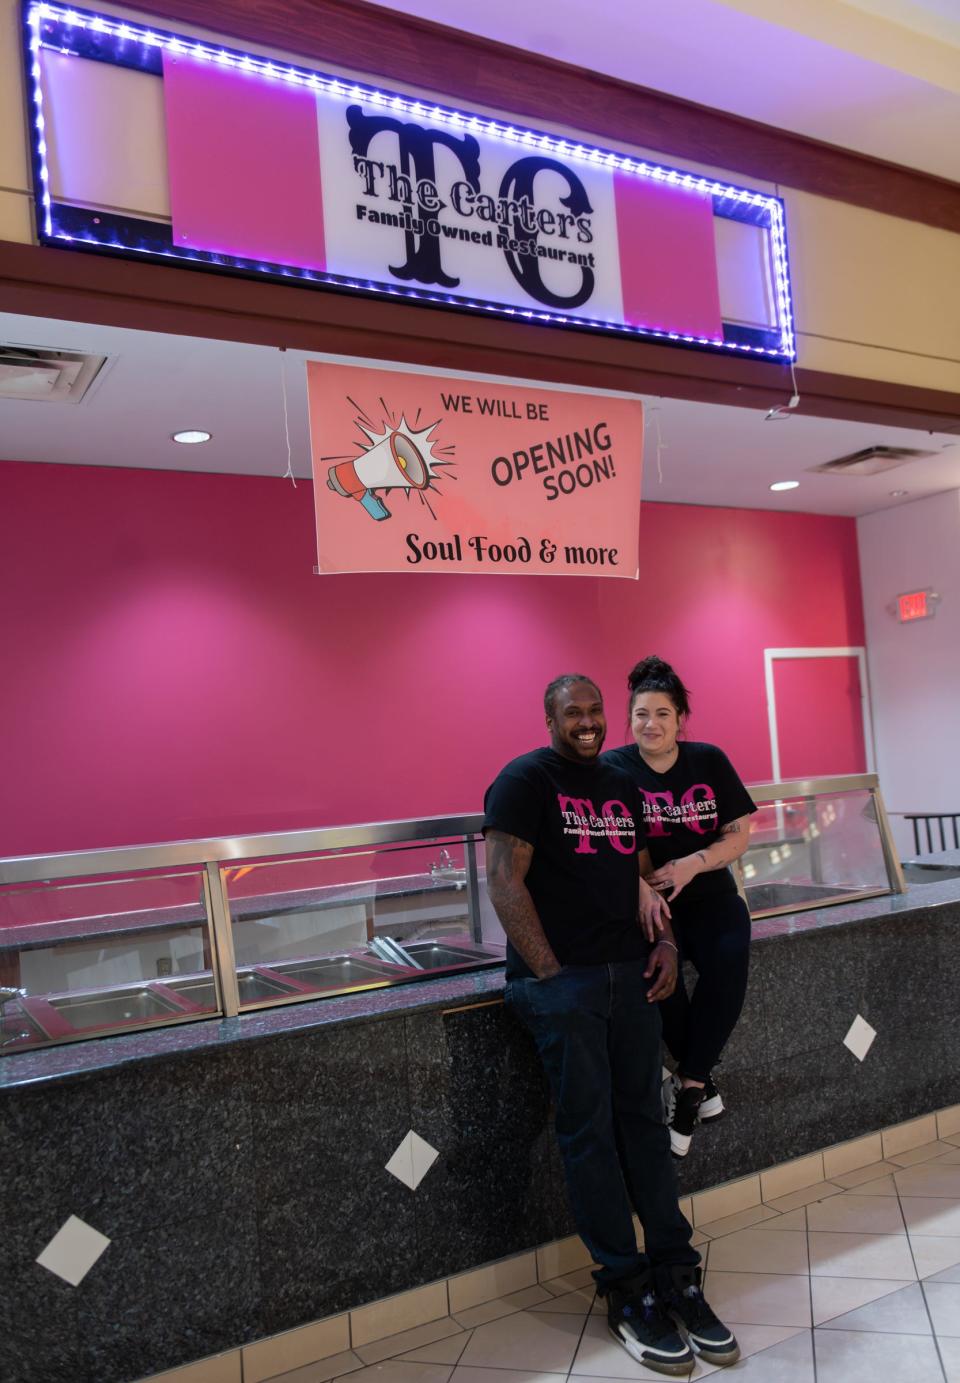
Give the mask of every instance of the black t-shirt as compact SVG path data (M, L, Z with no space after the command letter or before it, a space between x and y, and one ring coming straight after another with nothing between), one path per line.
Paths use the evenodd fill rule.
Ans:
M640 801L634 800L654 867L658 868L670 860L688 856L718 841L722 826L757 809L728 758L718 747L705 743L678 741L678 760L665 774L654 771L645 763L635 743L605 752L600 759L629 773ZM669 906L678 919L691 914L698 905L720 896L736 892L736 885L729 867L699 873Z
M638 921L639 878L635 813L628 805L636 790L622 770L600 760L585 765L565 758L551 748L541 748L511 761L500 773L485 795L484 833L494 829L519 838L533 845L533 857L525 880L548 940L561 965L583 965L645 959L650 951ZM531 975L531 971L508 942L506 975L510 978Z

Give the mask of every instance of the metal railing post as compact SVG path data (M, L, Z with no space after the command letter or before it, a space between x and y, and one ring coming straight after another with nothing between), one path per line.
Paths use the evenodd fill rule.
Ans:
M471 937L476 942L482 942L482 922L480 906L479 889L476 849L476 842L472 839L467 839L464 846L465 854L466 878L468 898L468 913Z
M214 975L220 997L224 1015L230 1017L239 1014L239 993L228 896L222 870L216 861L207 861L205 865L205 893L209 916L212 921Z

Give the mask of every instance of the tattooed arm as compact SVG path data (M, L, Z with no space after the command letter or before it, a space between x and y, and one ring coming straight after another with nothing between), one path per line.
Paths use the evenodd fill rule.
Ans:
M504 931L515 949L534 974L541 980L557 973L561 967L546 937L534 903L525 882L533 855L533 846L524 840L491 828L486 834L487 850L487 885L490 898Z
M720 839L688 856L669 861L651 874L647 875L647 881L652 887L669 890L668 897L673 899L697 874L723 868L735 861L745 852L749 841L749 819L746 815L728 823L720 829Z

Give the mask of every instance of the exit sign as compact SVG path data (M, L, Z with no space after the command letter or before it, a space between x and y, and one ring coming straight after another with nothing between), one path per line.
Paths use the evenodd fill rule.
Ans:
M899 622L908 622L934 617L939 598L930 588L901 594L897 598L897 611Z

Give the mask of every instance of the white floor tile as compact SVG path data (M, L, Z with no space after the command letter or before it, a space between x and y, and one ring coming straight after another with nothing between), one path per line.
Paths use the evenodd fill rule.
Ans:
M778 1220L782 1218L778 1212L765 1205L758 1205L706 1224L701 1227L702 1232L711 1239L723 1236L755 1225L764 1220Z
M910 1234L910 1242L916 1263L918 1275L921 1279L942 1274L946 1271L956 1269L960 1262L960 1237L941 1237Z
M531 1308L534 1312L553 1313L564 1313L584 1317L591 1309L594 1304L596 1293L589 1289L581 1289L574 1292L551 1298Z
M787 1340L745 1357L732 1369L717 1369L717 1376L729 1373L738 1379L743 1378L749 1383L814 1383L815 1377L811 1334L808 1329L793 1333ZM743 1328L737 1332L742 1344Z
M930 1337L817 1329L814 1334L818 1383L938 1383L942 1383L943 1377L934 1340Z
M900 1334L931 1335L932 1330L922 1290L918 1282L903 1287L872 1302L822 1323L820 1328Z
M565 1377L564 1373L527 1370L511 1370L491 1369L483 1367L460 1366L453 1372L450 1383L556 1383Z
M450 1365L431 1364L399 1359L388 1359L354 1372L349 1376L358 1383L447 1383L453 1370ZM289 1379L290 1375L281 1376L284 1383Z
M808 1270L807 1237L805 1232L744 1229L719 1239L710 1245L710 1270L797 1274L805 1274Z
M866 1196L896 1196L898 1191L892 1175L888 1174L871 1180L856 1187L857 1194Z
M960 1165L956 1166L934 1162L908 1168L893 1174L898 1192L901 1196L935 1197L960 1199Z
M771 1207L782 1212L788 1212L800 1207L825 1199L833 1198L841 1194L841 1189L832 1182L821 1181L811 1186L803 1188L768 1202Z
M934 1161L939 1165L960 1165L960 1147L948 1145L943 1146L950 1146L950 1151L938 1156Z
M960 1263L951 1266L943 1270L928 1276L925 1280L933 1282L942 1282L960 1284Z
M807 1220L810 1230L891 1234L906 1234L906 1229L898 1202L895 1198L876 1196L865 1196L847 1190L841 1196L807 1207Z
M461 1360L461 1366L531 1370L539 1372L567 1372L570 1368L579 1340L583 1323L580 1317L561 1313L551 1314L530 1311L516 1314L476 1328Z
M511 1305L504 1299L499 1298L456 1313L454 1319L462 1329L473 1329L497 1320L517 1313L520 1308Z
M792 1326L807 1326L811 1324L810 1291L808 1276L733 1272L708 1270L704 1290L712 1308L726 1324L762 1324Z
M938 1343L947 1383L960 1383L960 1339L940 1337Z
M950 1237L960 1237L960 1199L902 1196L901 1202L908 1229L913 1233L925 1236Z
M872 1164L843 1173L832 1176L828 1179L847 1189L860 1187L865 1183L874 1181L881 1177L898 1169L896 1163L884 1161L879 1161Z
M592 1268L583 1268L565 1275L541 1283L552 1295L560 1295L574 1290L585 1289L595 1287L595 1280Z
M325 1383L329 1380L364 1370L363 1362L350 1350L295 1369L286 1371L281 1375L276 1375L275 1379L282 1379L282 1383ZM274 1383L274 1380L267 1380L267 1383Z
M905 1281L916 1280L916 1273L908 1239L902 1235L881 1235L811 1231L809 1236L810 1246L811 1274L818 1276L899 1279Z
M794 1210L778 1214L775 1218L757 1223L753 1228L759 1231L779 1231L783 1230L806 1231L807 1227L807 1212L806 1207L800 1207Z
M899 1167L905 1168L939 1158L944 1154L956 1151L952 1146L944 1142L935 1141L890 1157L890 1161L897 1163Z
M399 1357L417 1362L456 1365L459 1361L471 1335L470 1331L458 1331L458 1333L436 1342L404 1353Z
M928 1281L923 1284L923 1290L933 1323L934 1330L937 1335L960 1338L960 1283L932 1282Z
M355 1346L355 1353L369 1366L384 1359L395 1357L455 1334L462 1334L462 1327L453 1319L447 1317L383 1338L366 1345Z
M905 1284L898 1280L839 1278L834 1277L812 1277L811 1288L814 1326L818 1326L874 1301L880 1300L902 1290Z

